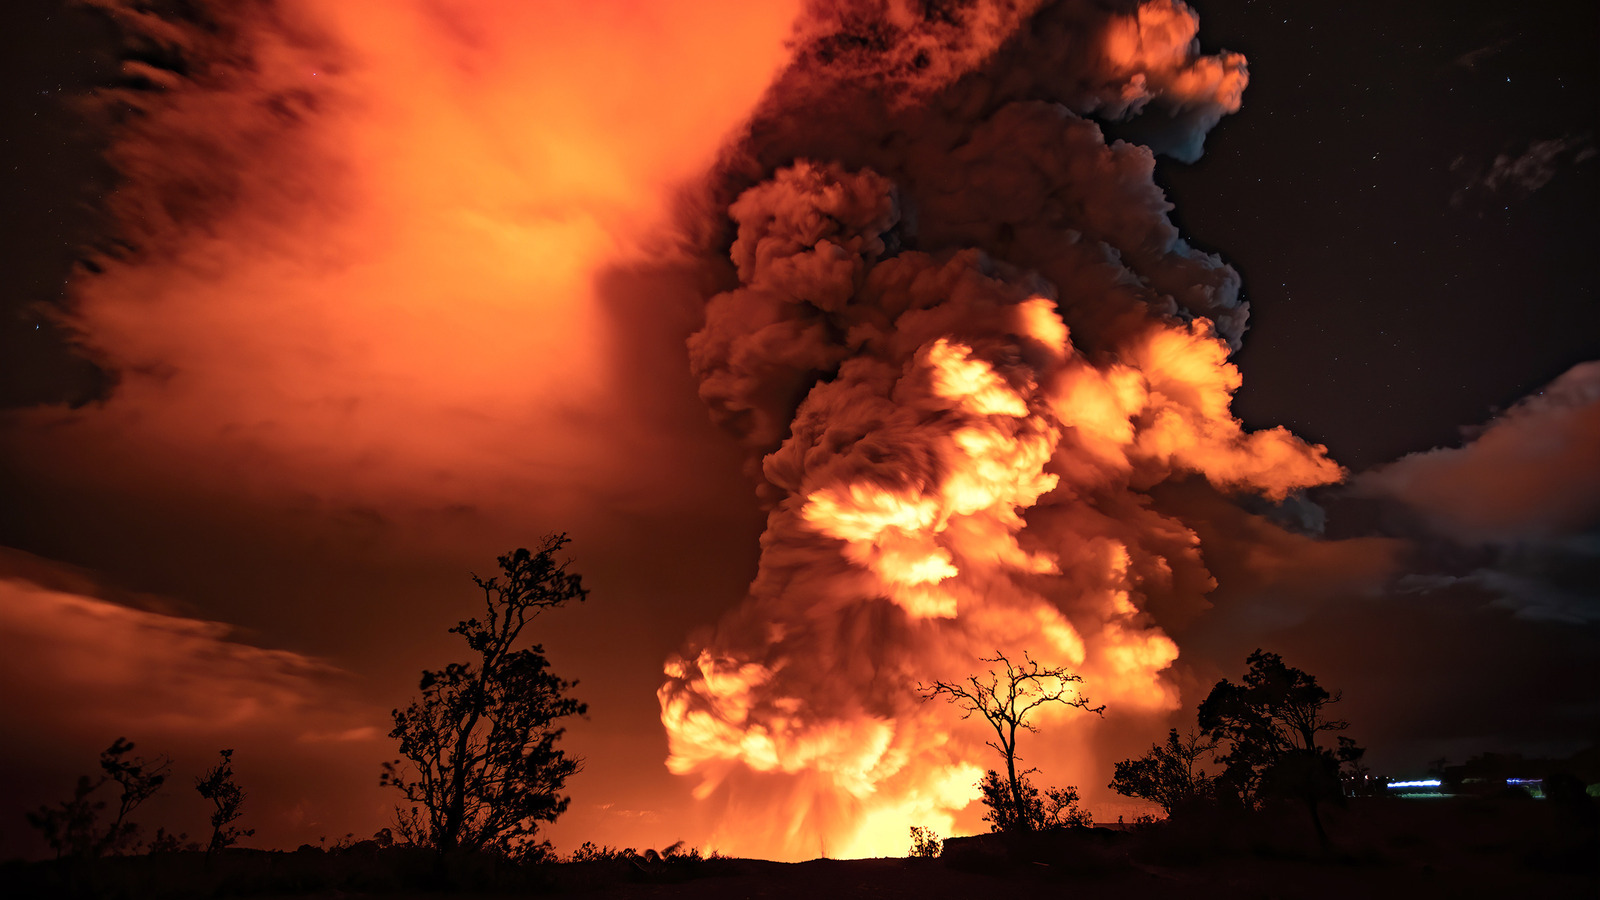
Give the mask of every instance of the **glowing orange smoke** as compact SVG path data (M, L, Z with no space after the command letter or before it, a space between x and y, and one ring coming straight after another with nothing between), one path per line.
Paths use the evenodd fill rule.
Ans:
M281 497L286 491L369 508L516 507L540 487L553 505L574 507L634 469L627 445L655 439L607 413L615 384L611 330L593 283L600 268L663 249L668 207L681 182L701 172L785 58L793 3L473 0L325 3L308 0L202 7L219 28L186 27L111 3L119 16L189 63L191 78L129 62L129 72L168 89L126 96L146 113L127 122L111 155L128 179L112 203L138 250L77 281L72 322L86 348L121 379L104 408L37 412L38 466L85 472L128 469L173 484ZM115 444L115 460L95 458Z
M1217 105L1222 112L1237 112L1247 80L1244 57L1236 52L1196 57L1192 48L1198 34L1198 19L1191 7L1179 0L1152 0L1141 5L1132 17L1114 17L1108 24L1103 44L1112 71L1129 74L1130 87L1151 97L1159 96L1168 104L1178 106L1199 102Z
M884 429L900 418L935 461L936 479L888 487L884 470L842 479L825 469L778 506L769 532L797 542L807 533L837 539L845 567L772 597L761 593L768 571L752 591L753 617L783 636L775 651L796 639L791 630L827 627L843 608L901 619L901 646L866 643L851 648L866 660L828 660L796 655L747 660L706 651L668 664L669 683L661 693L675 772L700 775L697 795L709 796L739 769L799 776L790 796L772 802L778 820L752 836L748 820L722 837L733 849L789 857L821 852L849 857L901 853L908 824L928 824L948 834L956 812L976 798L977 765L992 765L981 734L938 706L921 707L909 686L918 679L961 678L987 648L1050 659L1085 674L1094 697L1126 712L1174 709L1177 695L1158 675L1179 651L1131 602L1128 549L1112 541L1080 569L1098 567L1100 587L1074 598L1070 614L1032 588L1030 576L1064 576L1050 541L1073 535L1029 535L1025 513L1056 489L1061 479L1046 468L1080 469L1071 455L1057 454L1062 436L1079 431L1075 409L1089 410L1084 429L1099 442L1098 453L1121 453L1118 471L1144 467L1199 471L1226 485L1246 485L1270 495L1339 477L1326 458L1276 431L1245 436L1226 410L1226 396L1238 380L1219 341L1182 326L1154 326L1125 354L1150 366L1097 369L1074 354L1059 318L1044 319L1034 299L992 309L1014 316L1010 333L1048 344L1050 364L1034 372L1039 382L1005 377L970 347L937 337L920 349L901 377L877 371L896 399ZM784 669L797 679L888 679L870 692L885 708L827 707L773 682ZM824 400L831 391L853 389L873 376L846 368L835 381L817 387L798 414L852 416L862 402ZM768 459L769 473L784 464L803 434ZM895 615L869 612L885 598L900 609ZM1047 726L1078 715L1053 710L1042 719ZM1285 448L1280 458L1257 446L1269 442ZM814 674L829 663L844 669Z
M137 36L137 60L180 60L169 69L129 60L127 80L151 89L106 92L107 106L121 111L108 155L122 177L109 202L123 244L73 281L68 327L116 380L105 403L10 413L11 459L46 496L71 497L107 517L70 525L113 558L143 546L116 533L146 517L263 548L248 562L285 568L272 582L326 588L311 548L358 572L367 553L457 572L547 529L570 529L620 558L638 518L699 502L704 470L720 461L653 412L688 378L631 379L640 344L678 346L692 323L684 284L637 279L625 304L608 276L678 254L670 212L684 183L699 177L790 55L785 45L799 1L702 0L688 4L625 0L205 0L180 4L95 0ZM317 646L372 675L373 657L410 671L438 661L357 631L332 637L292 599L281 614L258 582L254 602L193 589L205 617L296 629L315 621ZM341 595L337 619L353 624L372 612L394 622L448 594L376 590ZM386 822L388 807L342 789L304 804L338 830L368 833ZM147 568L175 578L219 564L210 544L151 552ZM370 795L372 747L343 759ZM166 642L170 654L197 653L192 643ZM373 676L361 690L400 689ZM623 792L602 779L578 789ZM633 683L640 697L652 688L648 673ZM648 718L615 731L654 729ZM604 831L579 838L619 841Z
M746 603L669 665L660 698L674 772L691 777L707 807L725 812L724 848L779 857L902 853L912 822L948 833L971 802L986 755L980 731L908 689L918 681L961 678L995 650L1079 671L1091 696L1128 715L1173 709L1177 690L1163 674L1179 650L1151 615L1152 599L1204 578L1191 530L1148 507L1145 488L1187 474L1275 498L1341 474L1322 452L1281 431L1246 434L1227 409L1239 375L1225 360L1244 318L1222 263L1181 245L1149 176L1149 153L1106 143L1078 114L1161 107L1197 130L1240 103L1242 59L1198 56L1189 8L1159 0L1126 17L1089 4L978 2L932 18L933 4L812 3L801 30L806 60L845 80L878 67L906 110L947 87L954 101L910 122L937 136L876 135L847 163L807 163L812 153L749 154L731 254L740 287L711 299L689 353L704 399L758 451L770 514L760 571ZM44 478L137 482L155 496L189 492L286 505L439 515L461 506L508 517L537 502L550 520L634 490L639 456L660 460L670 440L619 414L617 358L594 278L601 269L656 249L677 187L705 170L785 61L794 4L460 1L206 3L216 27L179 27L107 0L156 44L191 62L188 76L130 63L130 74L162 89L138 95L112 156L128 180L113 203L135 249L77 282L72 322L86 348L121 378L105 405L29 412L20 457ZM1055 17L1037 40L1084 32L1048 75L1088 93L1056 108L1004 78L961 80L1004 54L1034 6ZM1039 722L1056 743L1034 749L1045 771L1084 743L1074 711L1050 711ZM906 37L890 47L828 37L875 14ZM920 188L921 250L898 191ZM867 164L911 144L892 179ZM769 117L739 148L784 131ZM985 165L1008 146L1038 155ZM790 393L823 374L795 410ZM432 540L460 539L435 520Z
M1210 120L1239 107L1243 58L1198 56L1193 11L1171 0L1153 0L1128 17L1080 4L1046 4L1030 34L1057 35L1061 45L1100 48L1069 60L1087 73L1044 83L1070 96L1051 107L1019 87L1015 103L995 98L1027 43L994 52L999 74L959 82L946 69L990 64L940 22L908 20L899 5L859 5L863 24L833 23L850 38L805 47L745 152L779 162L729 205L739 286L709 299L706 326L690 340L690 360L712 412L759 456L763 495L771 502L760 570L744 602L667 664L660 699L673 771L694 778L696 794L722 817L714 844L731 852L779 857L902 855L910 825L973 828L980 771L996 764L980 727L941 704L923 704L914 684L965 678L997 651L1083 674L1085 693L1126 720L1152 720L1178 707L1177 685L1167 671L1180 652L1150 610L1172 594L1194 607L1210 584L1188 526L1151 508L1147 488L1189 475L1275 499L1343 476L1324 451L1277 429L1248 434L1228 409L1240 375L1227 359L1244 319L1223 264L1176 239L1144 150L1110 145L1072 109L1134 113L1148 105L1173 112L1181 147L1197 147ZM1027 758L1051 782L1097 787L1106 777L1083 750L1093 723L1075 709L1047 708ZM909 47L953 47L929 77L903 65ZM830 148L840 159L787 161L763 140ZM853 99L844 82L904 86L903 95ZM785 138L785 111L825 133ZM825 131L833 116L865 130L854 138ZM1183 307L1175 295L1226 318L1220 325ZM961 24L981 30L989 3ZM796 384L810 387L796 407L785 398ZM873 114L891 119L874 135Z

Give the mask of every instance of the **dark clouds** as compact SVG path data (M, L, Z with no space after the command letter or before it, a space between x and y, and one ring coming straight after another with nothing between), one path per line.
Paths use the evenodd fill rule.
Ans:
M1522 201L1551 182L1563 169L1588 163L1596 157L1592 136L1582 138L1570 137L1534 140L1519 154L1498 153L1486 167L1472 167L1463 155L1452 162L1451 169L1462 177L1464 183L1451 197L1452 206L1469 208Z

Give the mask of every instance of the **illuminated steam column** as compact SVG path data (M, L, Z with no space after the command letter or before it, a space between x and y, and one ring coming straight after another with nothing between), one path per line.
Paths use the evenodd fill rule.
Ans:
M1197 56L1189 8L1159 1L1130 16L1110 16L1086 4L1047 4L1027 31L995 41L980 7L956 22L882 10L801 25L809 37L719 177L742 188L728 206L738 287L707 299L704 328L690 339L690 361L714 417L748 445L768 512L759 571L744 601L667 663L660 696L672 771L695 779L697 795L723 820L719 849L778 858L903 854L910 824L947 832L994 760L981 728L944 704L924 704L915 684L965 678L997 651L1081 673L1085 695L1126 716L1175 710L1178 690L1163 673L1180 654L1153 611L1201 607L1210 584L1193 530L1153 507L1145 491L1171 476L1201 475L1219 487L1273 497L1341 477L1338 465L1281 429L1246 434L1228 408L1240 377L1227 358L1245 320L1233 270L1177 239L1146 148L1106 142L1087 112L1121 118L1167 101L1175 124L1163 140L1178 154L1238 103L1243 59ZM1043 768L1094 726L1079 709L1042 709L1038 740L1022 749ZM1071 764L1090 777L1103 763L1079 756ZM865 28L877 42L842 41Z

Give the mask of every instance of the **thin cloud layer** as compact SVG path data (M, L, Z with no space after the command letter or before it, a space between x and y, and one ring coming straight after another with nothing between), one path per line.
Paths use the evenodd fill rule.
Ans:
M1358 495L1387 497L1400 501L1439 534L1463 543L1504 543L1548 539L1592 531L1600 526L1600 465L1595 464L1595 448L1600 446L1600 361L1578 364L1540 391L1525 398L1486 425L1459 448L1440 448L1410 455L1361 475L1351 485Z
M355 677L323 660L241 641L234 627L221 623L132 607L91 594L62 590L36 582L82 581L82 576L40 560L8 555L0 586L0 679L8 686L0 710L13 734L30 737L6 752L11 762L0 782L9 804L31 807L59 800L70 792L73 776L94 770L94 753L118 736L131 737L143 755L172 757L175 779L140 818L150 826L202 833L204 805L188 794L188 782L223 747L240 748L238 771L252 798L245 810L264 838L285 845L316 839L312 829L376 806L369 778L354 779L350 758L381 754L385 731L383 712L360 700ZM35 834L8 829L3 853L31 855L42 849ZM320 791L328 805L308 820L299 798Z
M322 661L288 651L263 648L236 640L234 629L226 624L134 609L94 597L51 590L22 579L0 578L0 634L4 634L4 668L8 684L29 684L29 690L8 696L8 718L47 719L57 728L76 733L123 733L139 729L176 736L273 730L299 741L377 737L372 716L354 716L338 702L336 684L350 675Z
M1398 582L1399 590L1420 594L1446 593L1479 600L1520 620L1585 625L1600 618L1600 465L1595 464L1595 448L1600 445L1600 361L1578 365L1474 431L1462 446L1412 454L1359 476L1350 487L1354 495L1398 505L1404 512L1402 530L1417 533L1428 547L1412 572Z
M1517 154L1499 153L1486 165L1471 166L1465 156L1457 157L1451 164L1451 170L1465 179L1465 183L1452 194L1451 203L1453 207L1463 208L1520 202L1546 186L1563 171L1591 161L1597 152L1591 135L1580 137L1569 136L1531 141L1525 150Z

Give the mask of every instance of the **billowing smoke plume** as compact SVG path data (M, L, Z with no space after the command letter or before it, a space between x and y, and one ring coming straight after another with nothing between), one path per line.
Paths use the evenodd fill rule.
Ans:
M1156 152L1193 160L1209 127L1239 106L1246 70L1238 54L1200 55L1193 11L1174 0L1132 4L909 3L816 3L801 26L796 57L721 168L712 192L737 231L720 237L737 271L737 285L710 298L688 353L713 417L745 442L769 512L759 571L746 599L669 663L660 696L672 768L736 822L717 838L731 850L785 857L903 853L908 824L946 829L975 798L980 769L994 766L980 725L918 697L916 683L966 677L996 650L1081 672L1084 693L1119 716L1161 716L1179 705L1170 628L1203 609L1211 582L1191 527L1154 507L1145 491L1162 481L1199 475L1218 487L1283 500L1291 491L1341 478L1337 464L1280 428L1247 434L1228 409L1240 375L1227 359L1246 325L1235 271L1181 241L1152 175ZM1093 722L1074 710L1044 713L1040 739L1022 748L1049 783L1103 784L1099 769L1050 768L1084 746ZM1113 123L1139 142L1108 141L1096 119Z
M533 496L568 524L608 493L619 504L640 505L638 448L657 460L676 457L643 391L617 389L622 326L600 295L598 272L644 258L667 220L676 185L702 171L784 60L793 6L716 0L675 9L623 0L587 3L464 0L350 4L281 0L175 3L92 0L129 35L122 82L98 98L116 120L108 155L120 181L107 200L116 238L73 283L67 321L83 351L117 379L107 403L80 410L34 409L19 445L31 467L73 484L85 478L192 486L195 491L382 515L518 517ZM676 313L668 300L632 317L662 332Z

